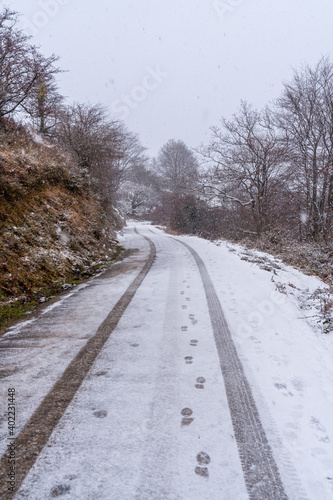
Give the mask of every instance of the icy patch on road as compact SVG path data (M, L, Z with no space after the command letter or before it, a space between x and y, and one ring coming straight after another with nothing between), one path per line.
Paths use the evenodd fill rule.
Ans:
M35 322L36 321L36 317L32 319L24 320L22 321L18 324L11 327L7 329L6 333L1 337L4 338L16 335L18 333L25 327Z

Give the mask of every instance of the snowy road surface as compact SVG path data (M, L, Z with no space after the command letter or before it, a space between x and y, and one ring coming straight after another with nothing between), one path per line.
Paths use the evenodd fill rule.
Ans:
M331 337L319 333L307 324L299 307L298 295L324 285L316 278L306 276L286 266L271 272L240 259L235 249L222 242L220 246L194 237L171 237L156 228L136 223L125 228L124 246L129 250L128 257L105 273L80 286L37 316L10 329L0 341L1 411L1 498L12 498L7 492L8 459L6 451L9 440L7 406L8 388L15 388L16 420L16 499L147 499L241 500L246 499L333 499L333 345Z

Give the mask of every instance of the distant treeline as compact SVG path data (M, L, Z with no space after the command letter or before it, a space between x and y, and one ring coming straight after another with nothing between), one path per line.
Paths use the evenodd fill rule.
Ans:
M257 110L247 103L242 101L238 112L229 119L222 118L220 127L212 127L210 143L197 148L195 162L191 151L187 152L187 159L192 158L192 170L185 161L179 161L180 156L177 145L173 144L173 152L162 149L156 163L164 181L164 202L159 204L156 216L167 219L173 229L236 238L248 237L253 238L270 233L273 239L279 235L302 241L328 242L331 238L333 218L333 66L328 58L323 57L313 68L307 65L294 72L291 82L285 83L281 96L263 110Z
M4 145L13 139L13 131L20 122L60 148L71 159L72 169L92 187L105 206L116 204L129 215L143 215L168 225L174 230L195 233L208 237L222 236L236 238L247 236L254 238L265 234L280 235L303 241L329 241L332 235L333 213L333 66L329 58L324 57L313 67L306 65L294 73L290 82L284 83L283 93L270 105L259 111L244 101L231 119L222 118L220 126L211 128L211 141L193 151L180 140L171 139L161 149L157 158L149 159L137 136L129 131L123 122L109 118L107 111L101 104L66 103L58 88L56 77L62 70L57 67L58 56L44 57L38 48L30 43L30 37L18 28L18 14L5 7L0 14L0 144Z

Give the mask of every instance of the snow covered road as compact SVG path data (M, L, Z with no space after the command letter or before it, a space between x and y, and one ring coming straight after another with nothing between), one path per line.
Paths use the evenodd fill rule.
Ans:
M226 248L192 237L172 238L156 228L136 224L125 229L125 244L131 252L124 261L48 308L37 318L12 328L0 341L2 389L1 453L5 452L8 442L6 400L8 387L16 389L17 433L17 481L24 470L16 499L48 499L56 497L78 499L241 499L333 499L332 408L332 343L329 337L318 337L300 316L295 297L280 293L269 272L256 268ZM287 268L278 279L294 280L297 286L316 286L315 280ZM6 473L7 461L2 459L2 469ZM229 332L220 303L230 326Z

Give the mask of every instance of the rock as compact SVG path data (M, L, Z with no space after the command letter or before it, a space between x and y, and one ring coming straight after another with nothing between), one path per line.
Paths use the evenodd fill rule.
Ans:
M62 285L62 289L65 290L72 288L74 286L71 284L66 283Z

